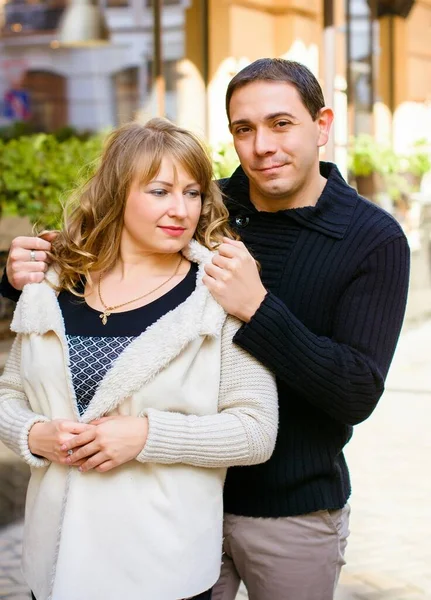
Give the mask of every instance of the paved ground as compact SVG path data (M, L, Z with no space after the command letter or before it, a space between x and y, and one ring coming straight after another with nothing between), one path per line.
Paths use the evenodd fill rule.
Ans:
M371 419L356 428L355 434L346 452L351 471L353 483L351 534L347 555L347 562L335 600L431 600L431 436L429 432L431 421L431 321L403 333L387 384L387 391ZM19 560L22 525L19 521L0 529L0 600L23 600L28 598L19 570ZM7 486L4 480L0 481L0 506L6 507L10 518L17 518L22 511L22 503L11 504L14 495L21 496L26 474L11 461L8 454L0 448L0 478L7 471ZM246 592L241 592L237 600L247 598Z

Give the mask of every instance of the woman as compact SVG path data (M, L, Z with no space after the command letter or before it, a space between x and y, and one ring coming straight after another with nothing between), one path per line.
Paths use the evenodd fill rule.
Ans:
M174 600L192 597L207 599L220 571L222 536L222 488L227 466L259 463L268 459L275 444L277 424L277 398L274 380L264 367L231 342L239 322L227 316L203 285L204 265L210 261L217 246L229 233L223 200L212 178L211 160L195 136L159 118L143 126L133 123L112 133L98 169L66 213L64 227L52 246L56 267L47 272L47 282L25 286L11 325L17 336L0 383L0 438L33 468L27 496L23 565L25 577L37 600Z

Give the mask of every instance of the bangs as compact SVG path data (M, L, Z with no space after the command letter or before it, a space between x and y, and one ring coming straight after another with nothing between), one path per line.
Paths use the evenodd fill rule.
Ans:
M179 165L200 185L202 194L207 193L213 177L211 161L204 147L192 137L185 141L183 135L181 138L173 140L172 144L168 151L174 162Z
M153 120L145 127L135 126L131 129L132 139L128 136L121 139L119 144L121 159L117 169L119 177L123 177L128 170L134 180L136 177L141 184L146 184L153 180L159 172L164 158L170 158L174 164L181 167L194 181L200 185L202 193L208 193L213 176L212 162L208 152L204 145L191 132L166 126L160 127L156 129Z
M139 149L136 154L135 163L133 170L133 176L138 179L141 184L146 184L155 178L160 170L163 158L166 154L165 149L162 144L158 143L154 138L146 139Z

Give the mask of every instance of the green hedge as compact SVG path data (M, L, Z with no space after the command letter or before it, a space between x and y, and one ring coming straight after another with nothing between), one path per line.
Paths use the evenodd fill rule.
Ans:
M6 142L0 140L0 204L4 214L13 214L26 215L41 228L57 228L61 220L62 208L61 202L68 193L85 178L89 175L100 153L103 137L95 136L83 141L74 137L61 141L52 135L38 134L33 136L26 136Z
M104 136L103 134L81 138L42 133L8 139L0 139L0 209L4 215L25 215L40 228L56 228L61 224L62 202L73 189L89 176L96 164L102 148ZM223 145L212 151L216 178L229 176L238 163L233 148L229 145Z

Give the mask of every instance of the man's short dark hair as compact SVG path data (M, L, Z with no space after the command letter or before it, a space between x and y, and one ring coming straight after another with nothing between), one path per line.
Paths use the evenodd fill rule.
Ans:
M226 95L226 109L229 122L230 122L229 108L231 99L234 92L250 83L258 81L266 81L285 82L294 86L297 90L305 107L306 107L314 121L317 117L319 112L325 105L322 89L318 81L311 71L304 65L300 63L279 58L262 58L255 61L238 72L229 83Z

